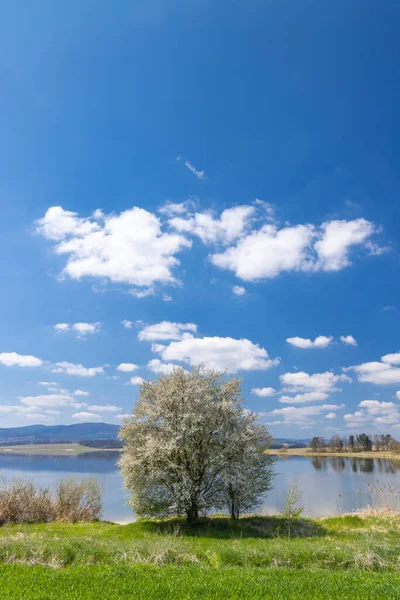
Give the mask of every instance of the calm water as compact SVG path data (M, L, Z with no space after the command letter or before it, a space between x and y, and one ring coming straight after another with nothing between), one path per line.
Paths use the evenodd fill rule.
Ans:
M305 507L305 516L322 516L347 512L363 506L362 498L357 492L358 488L365 489L368 481L373 483L378 479L380 483L392 485L395 489L400 489L400 462L387 459L359 459L334 457L313 458L291 456L283 459L279 458L276 464L277 474L274 481L274 489L269 493L261 512L274 513L282 511L284 494L289 484L297 478L302 494L302 503ZM125 522L133 519L132 510L126 506L126 496L116 465L117 453L98 452L81 456L46 456L10 455L0 454L0 477L12 478L17 477L29 478L41 486L54 487L61 478L69 474L81 476L96 476L104 490L104 498L103 519Z

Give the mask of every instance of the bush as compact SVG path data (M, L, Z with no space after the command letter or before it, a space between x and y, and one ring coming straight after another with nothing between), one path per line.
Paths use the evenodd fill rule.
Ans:
M102 508L102 492L97 482L91 479L78 479L70 477L62 479L56 492L55 508L56 520L70 522L99 520Z
M54 520L54 502L49 489L37 489L33 483L19 479L15 479L9 482L4 482L0 490L0 524L7 523L30 523L49 522Z
M99 519L102 508L102 492L96 481L81 479L67 478L60 481L58 488L53 495L49 489L37 487L34 483L19 479L15 479L8 482L4 481L0 483L0 525L8 523L46 523L54 521L93 521Z

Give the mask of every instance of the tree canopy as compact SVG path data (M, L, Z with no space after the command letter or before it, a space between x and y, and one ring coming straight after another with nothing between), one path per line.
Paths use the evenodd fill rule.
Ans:
M130 503L137 514L144 516L161 516L185 514L189 523L195 522L200 514L212 510L227 508L233 518L256 507L271 486L273 458L262 452L270 444L271 438L266 428L257 422L257 416L243 407L239 379L226 377L224 373L200 367L187 372L182 368L175 368L171 374L160 376L157 380L145 382L141 385L139 399L131 415L125 419L119 435L125 443L120 461L120 466L125 485L131 492Z

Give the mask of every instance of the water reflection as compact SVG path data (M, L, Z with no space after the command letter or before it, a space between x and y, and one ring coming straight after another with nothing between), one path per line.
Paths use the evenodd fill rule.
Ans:
M304 516L323 516L336 514L362 508L366 500L357 490L365 490L368 482L374 483L377 478L381 484L400 489L400 460L374 458L322 457L288 456L283 459L279 458L276 463L277 474L274 480L274 487L269 493L260 511L269 514L282 512L284 505L284 497L289 485L297 478L302 495L301 503L305 507ZM126 504L126 493L123 488L117 465L119 454L115 452L95 452L78 456L53 456L0 454L0 477L13 478L27 478L44 487L54 488L61 478L69 474L80 476L96 476L104 490L103 519L124 522L134 519L132 511Z
M354 458L333 456L335 457L314 457L311 459L311 463L316 471L326 471L330 468L336 472L350 471L354 473L380 473L378 474L389 473L394 474L400 470L400 461L396 460L381 458Z

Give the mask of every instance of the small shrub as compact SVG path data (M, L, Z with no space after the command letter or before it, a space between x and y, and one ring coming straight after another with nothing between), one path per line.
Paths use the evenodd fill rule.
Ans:
M43 523L55 521L93 521L98 519L101 513L102 505L102 492L96 481L70 478L66 478L61 481L54 495L49 489L37 487L34 483L20 479L15 479L8 482L4 480L0 485L0 525L8 523Z
M102 508L102 492L98 483L92 479L78 479L70 477L62 479L56 492L55 508L56 520L70 522L99 520Z
M284 517L286 520L288 532L288 539L290 539L293 525L296 520L300 517L305 507L298 507L297 504L301 498L301 492L298 487L297 481L294 483L289 485L288 490L285 494L285 500Z
M49 489L37 489L33 483L19 479L15 479L11 481L3 483L0 489L0 524L7 523L30 523L49 522L54 519L54 503Z

